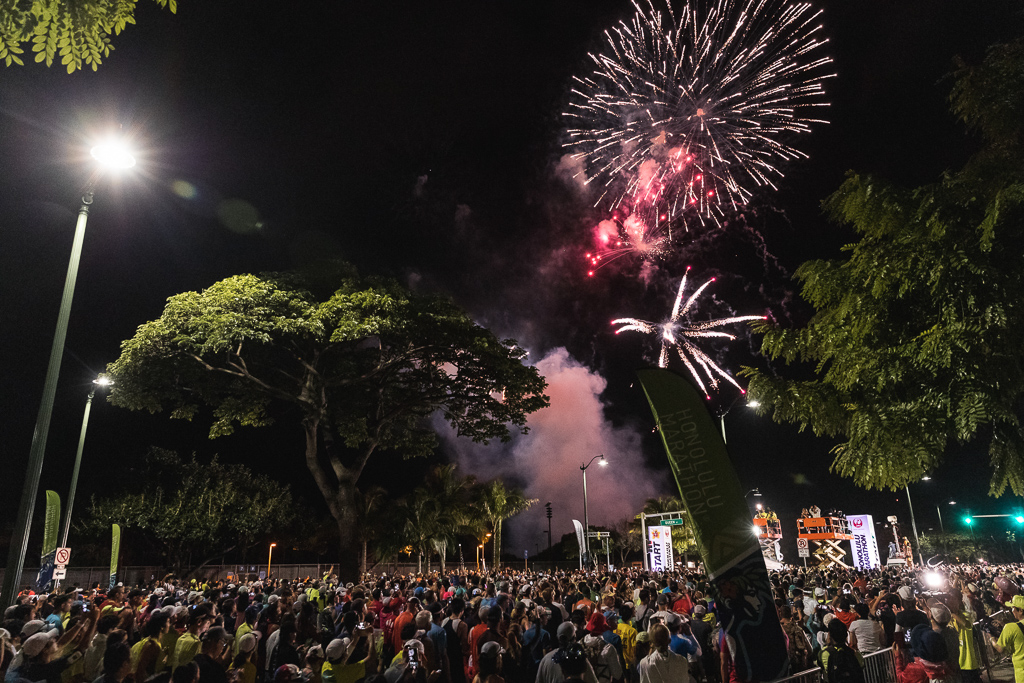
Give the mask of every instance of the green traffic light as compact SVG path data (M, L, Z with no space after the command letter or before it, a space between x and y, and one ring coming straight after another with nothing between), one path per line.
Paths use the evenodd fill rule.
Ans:
M1019 524L1024 524L1024 516L1019 515L1015 517L1015 521Z
M972 524L973 521L971 517L968 516L964 518L964 522L969 525Z

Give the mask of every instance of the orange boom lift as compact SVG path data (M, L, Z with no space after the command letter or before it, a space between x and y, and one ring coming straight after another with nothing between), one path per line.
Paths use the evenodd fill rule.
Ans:
M817 559L819 568L843 567L848 569L850 567L842 561L846 553L839 544L843 541L849 541L853 539L848 519L837 517L806 517L797 520L798 532L798 538L806 539L814 544L813 556Z

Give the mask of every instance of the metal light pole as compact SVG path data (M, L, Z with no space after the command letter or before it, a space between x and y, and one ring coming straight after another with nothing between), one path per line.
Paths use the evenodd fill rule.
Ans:
M914 535L915 543L918 553L920 565L924 566L923 556L921 551L915 517L910 494L909 489L909 485L905 485L905 489L907 494L909 510L911 515L912 527Z
M276 547L277 543L271 543L269 547L268 559L267 580L270 581L271 571L271 564L273 548Z
M70 489L67 504L61 542L61 547L67 547L73 507L75 498L85 440L92 404L97 388L110 386L112 382L109 378L102 376L93 381L93 385L87 397L76 455L75 463L73 469Z
M52 343L41 402L32 438L21 499L12 534L2 591L0 595L0 604L13 605L23 570L38 487L44 460L46 445L73 298L88 216L93 199L94 175L83 194L76 225L72 248L55 331ZM129 168L135 165L135 159L125 151L109 144L92 148L91 155L105 168Z
M607 461L602 453L601 454L593 457L590 461L585 464L581 464L580 468L583 474L584 513L584 553L588 566L590 562L589 541L589 525L587 495L587 482L586 471L595 460L600 459L601 466L607 466Z

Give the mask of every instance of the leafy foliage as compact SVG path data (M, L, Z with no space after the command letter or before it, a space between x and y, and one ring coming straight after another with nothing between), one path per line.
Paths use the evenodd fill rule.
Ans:
M493 552L493 568L500 568L502 525L504 520L512 517L524 511L538 501L538 499L528 499L521 490L506 486L502 480L496 479L487 484L480 493L480 507L494 529Z
M1024 380L1024 282L1022 278L1024 185L1020 135L1024 105L1024 43L992 47L981 67L959 66L951 96L953 112L984 137L984 147L958 172L945 175L939 182L912 190L900 189L880 179L851 173L841 188L824 203L830 218L853 228L859 240L845 247L845 259L806 262L796 272L805 299L816 309L813 318L800 329L779 329L767 323L756 327L764 333L763 350L771 359L812 365L814 379L798 379L799 371L780 377L747 367L751 395L761 403L759 411L823 435L844 439L835 449L834 470L868 488L900 488L939 464L949 444L987 441L992 468L991 492L999 496L1009 485L1018 496L1024 494L1024 439L1019 418Z
M237 547L248 547L268 534L285 529L295 519L296 511L289 488L261 475L254 475L246 466L223 464L215 457L212 462L184 461L175 452L154 448L141 461L141 467L128 473L126 480L133 482L130 489L102 499L93 498L84 526L85 531L98 535L109 535L110 525L117 522L128 532L141 532L139 536L155 542L170 563L178 567L191 552L198 558L207 555L218 556Z
M57 58L70 74L87 64L95 71L112 49L110 34L118 35L130 24L135 24L136 0L0 0L0 57L6 66L23 65L24 46L30 43L35 63L44 62L50 67ZM153 0L161 7L176 13L177 0Z
M459 434L480 442L510 439L510 425L526 432L526 415L548 404L544 381L535 368L523 366L524 352L511 340L499 340L445 298L414 295L391 281L358 279L347 266L328 274L241 275L226 279L201 292L187 292L170 298L162 316L139 327L134 337L122 343L122 356L108 368L116 387L109 398L116 406L153 411L169 410L175 418L192 419L205 409L212 411L211 438L230 434L239 426L266 426L283 413L302 422L306 463L339 526L341 546L348 552L357 541L358 505L356 485L371 455L382 448L410 457L428 455L437 443L429 418L440 414ZM358 563L353 552L342 572L354 577Z

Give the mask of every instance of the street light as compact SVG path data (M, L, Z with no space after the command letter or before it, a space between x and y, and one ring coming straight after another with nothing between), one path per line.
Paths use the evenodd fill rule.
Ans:
M29 533L45 454L46 445L65 342L89 210L92 203L95 184L103 170L127 169L134 165L135 160L122 145L109 143L95 146L90 152L99 166L84 190L78 215L71 253L48 364L40 406L32 438L21 499L10 542L9 555L0 600L0 604L7 605L13 604L28 548Z
M588 566L590 561L589 544L589 526L587 500L587 484L586 471L594 461L600 459L600 466L607 466L608 463L603 454L592 457L591 460L585 464L581 464L580 468L583 474L584 513L584 554Z
M920 565L924 566L923 556L921 550L913 507L909 490L909 484L905 484L905 490L907 495L912 524L912 528L919 558ZM925 475L920 479L923 481L927 481L931 479L929 475Z
M272 542L269 547L268 560L267 579L269 583L271 574L271 563L273 550L277 544Z
M73 469L62 536L61 547L67 547L73 506L75 498L85 440L92 404L97 388L107 388L113 384L112 380L101 374L97 379L92 381L93 385L87 397L76 455L75 463Z

